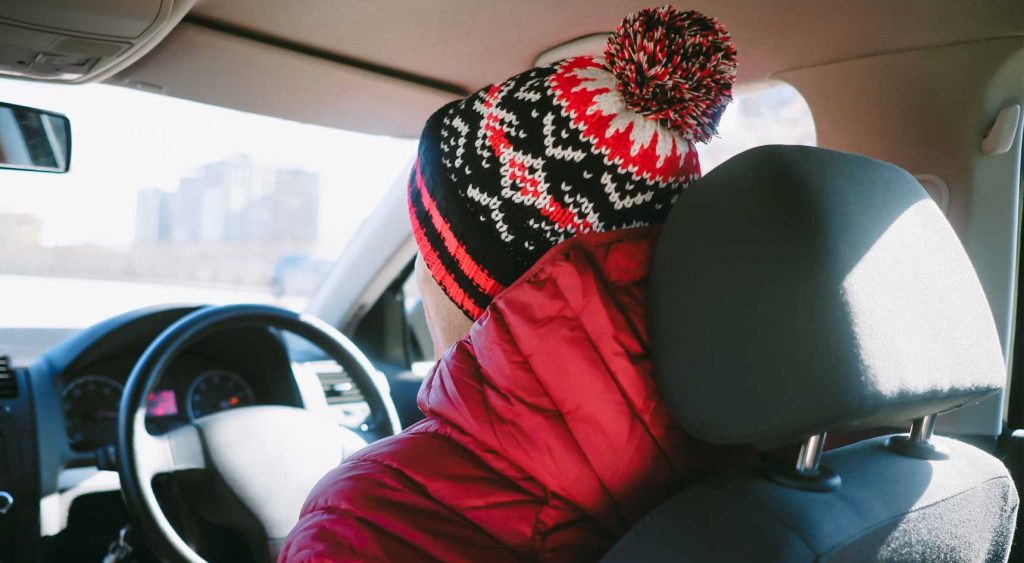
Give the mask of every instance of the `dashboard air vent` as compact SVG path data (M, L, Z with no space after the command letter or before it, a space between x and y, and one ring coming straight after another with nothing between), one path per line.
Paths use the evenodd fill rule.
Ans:
M11 365L9 356L0 356L0 399L8 399L17 397L18 393L17 382L14 371Z
M327 403L331 405L361 402L365 400L362 394L348 375L335 361L323 361L314 363L314 367L326 397Z

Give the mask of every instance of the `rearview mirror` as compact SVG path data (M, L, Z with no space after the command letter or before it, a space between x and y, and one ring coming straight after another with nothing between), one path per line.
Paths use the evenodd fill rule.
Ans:
M4 103L0 103L0 168L45 172L63 173L68 171L70 163L70 122L66 116L33 108Z

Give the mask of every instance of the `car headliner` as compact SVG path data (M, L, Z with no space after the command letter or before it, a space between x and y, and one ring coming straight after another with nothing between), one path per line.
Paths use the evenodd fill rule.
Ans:
M447 0L430 2L335 0L199 0L179 26L144 58L108 81L155 90L174 96L306 122L373 133L415 137L428 114L447 101L527 69L542 52L577 37L611 30L625 14L656 3L646 1L576 0L512 1ZM678 7L698 9L721 20L732 33L740 55L739 87L761 85L780 72L889 53L1024 34L1024 4L1018 1L958 2L863 0L836 1L698 0Z

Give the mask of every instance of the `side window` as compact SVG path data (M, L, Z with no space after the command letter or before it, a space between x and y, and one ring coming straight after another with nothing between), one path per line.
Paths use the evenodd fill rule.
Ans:
M424 369L423 363L428 367L436 360L433 350L432 341L428 329L418 285L415 280L414 272L410 272L402 285L402 290L405 316L407 323L409 356L412 363L412 368L414 372Z
M718 130L718 136L706 145L697 145L704 174L739 152L758 146L773 144L816 145L816 135L813 117L807 103L797 90L788 84L780 84L738 95L722 116Z
M368 357L386 373L391 374L410 370L417 374L434 362L433 348L426 322L421 299L414 276L413 265L411 261L359 321L352 334L353 340Z

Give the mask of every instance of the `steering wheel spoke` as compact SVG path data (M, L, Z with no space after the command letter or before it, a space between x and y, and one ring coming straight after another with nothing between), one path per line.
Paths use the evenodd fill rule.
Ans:
M206 458L199 433L196 427L190 424L172 430L161 435L152 435L145 431L138 435L139 469L142 476L151 479L157 475L200 470L206 469Z

